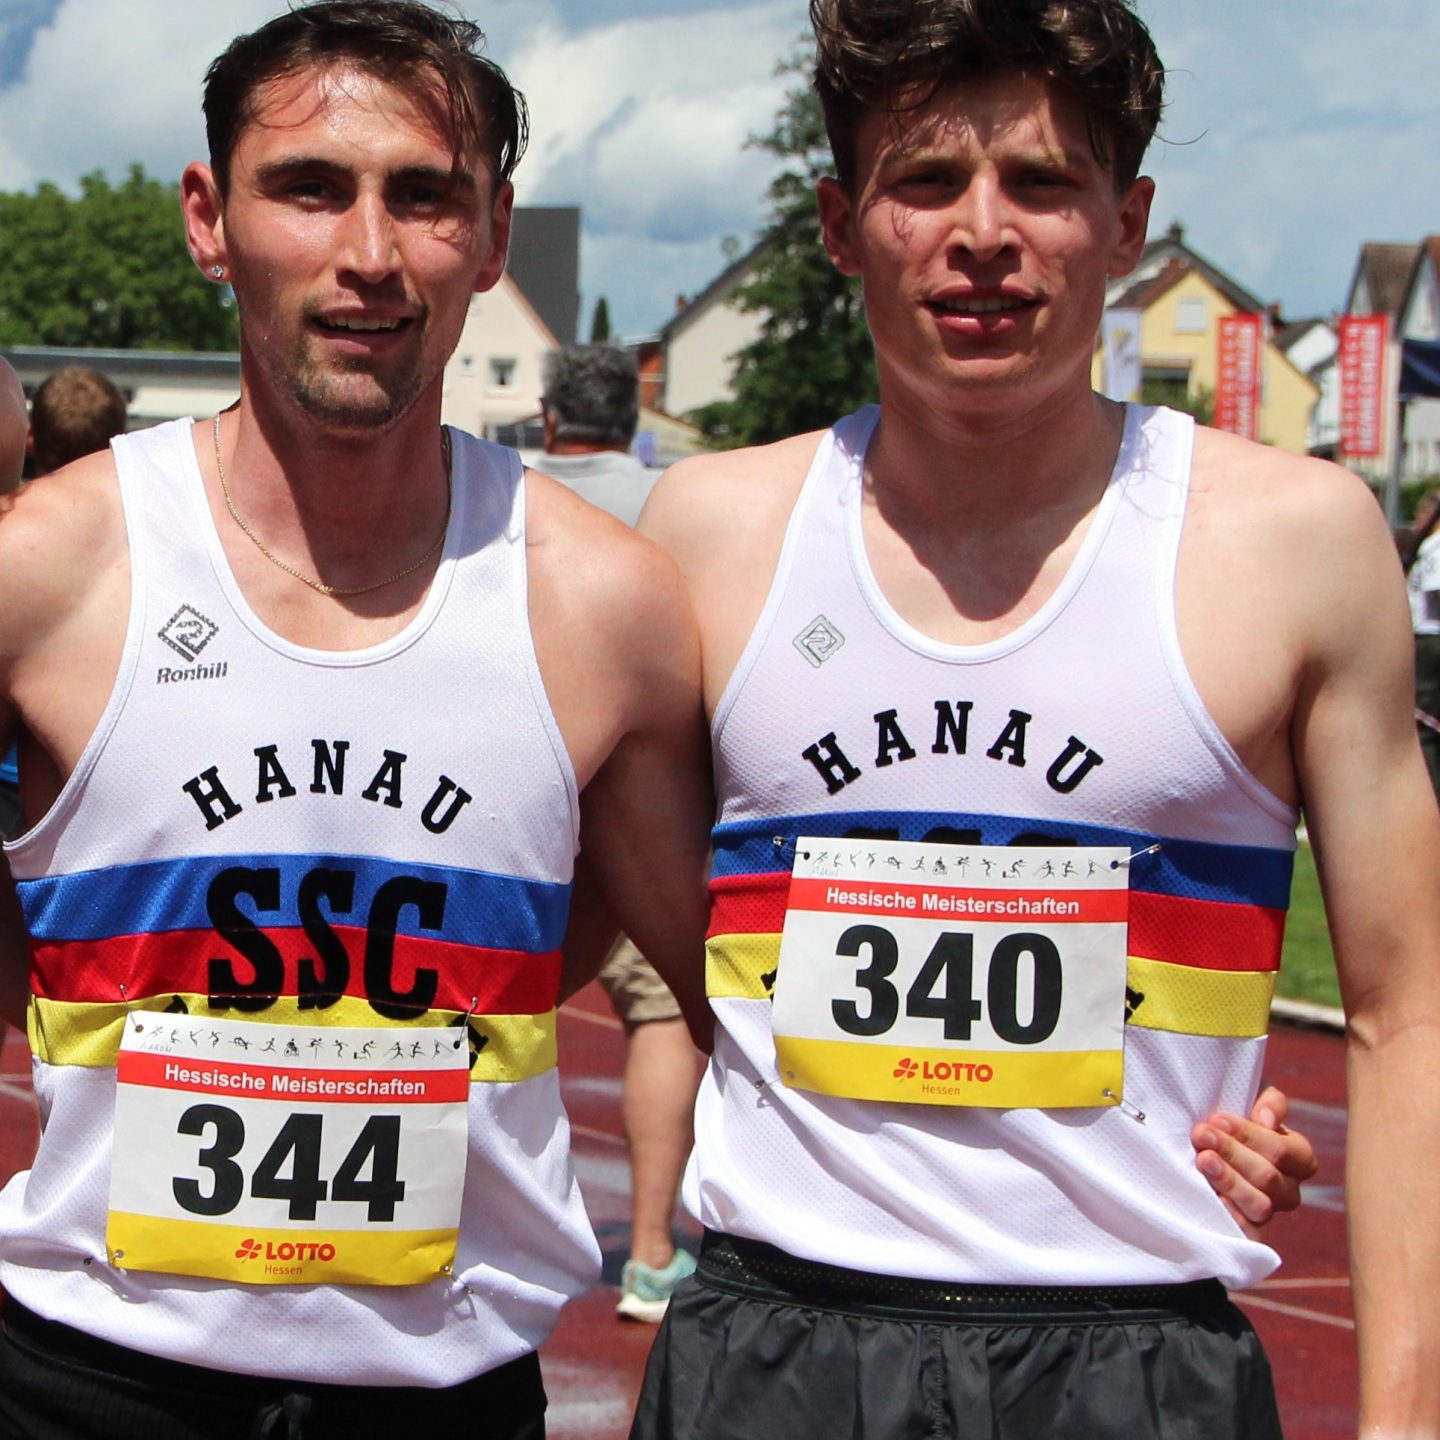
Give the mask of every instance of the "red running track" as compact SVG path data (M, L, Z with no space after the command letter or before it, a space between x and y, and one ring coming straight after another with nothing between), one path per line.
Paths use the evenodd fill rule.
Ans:
M1262 1336L1274 1367L1287 1440L1327 1440L1355 1435L1356 1381L1349 1283L1346 1277L1342 1174L1345 1128L1342 1042L1337 1035L1277 1025L1271 1041L1268 1075L1291 1094L1295 1122L1314 1139L1323 1164L1320 1182L1306 1188L1306 1208L1275 1223L1269 1236L1285 1260L1277 1276L1236 1297ZM549 1432L553 1440L623 1440L651 1335L651 1328L617 1320L613 1313L620 1266L627 1252L628 1174L618 1112L624 1037L599 990L590 987L562 1010L559 1027L562 1085L572 1122L577 1171L605 1258L604 1283L569 1307L542 1355L550 1399ZM24 1042L12 1033L0 1055L0 1181L25 1165L35 1143L36 1127ZM684 1234L695 1235L687 1221L676 1219Z

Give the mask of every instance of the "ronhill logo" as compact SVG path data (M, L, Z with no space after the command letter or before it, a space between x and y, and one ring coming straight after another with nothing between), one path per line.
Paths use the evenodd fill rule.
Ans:
M158 633L158 637L189 664L193 663L218 632L218 626L189 605L181 605Z

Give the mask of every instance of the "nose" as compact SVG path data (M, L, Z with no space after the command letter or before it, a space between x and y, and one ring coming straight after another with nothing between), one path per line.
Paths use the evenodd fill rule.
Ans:
M954 244L978 261L992 260L1002 253L1010 242L1008 213L1003 188L997 176L982 172L972 176L954 203L952 218Z
M340 269L370 284L379 283L393 273L399 264L393 220L383 195L361 192L346 213L339 259Z

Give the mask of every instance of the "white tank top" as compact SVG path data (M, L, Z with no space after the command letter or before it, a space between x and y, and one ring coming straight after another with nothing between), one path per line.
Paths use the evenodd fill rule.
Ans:
M188 422L176 422L114 443L132 564L131 607L122 663L106 712L51 812L6 848L32 938L31 1040L43 1131L36 1162L0 1193L0 1286L39 1314L154 1355L254 1374L365 1384L451 1385L537 1348L564 1302L594 1282L599 1258L569 1161L569 1134L555 1072L555 1004L578 831L576 782L542 686L527 619L523 473L515 454L453 431L453 504L441 560L423 607L399 635L361 651L321 652L286 642L260 622L235 583L207 506ZM462 1139L452 1162L465 1173L454 1269L410 1285L249 1284L127 1268L106 1250L118 1042L129 1009L266 1024L388 1027L405 1044L470 1030L470 1076L455 1075Z
M1113 477L1068 573L1043 607L1005 638L967 647L936 642L907 625L881 594L866 559L861 527L862 459L880 412L872 408L840 422L822 441L788 527L774 587L713 721L720 817L715 831L708 986L718 1023L717 1047L701 1088L686 1201L707 1227L767 1242L807 1259L900 1276L1033 1285L1168 1283L1215 1276L1232 1286L1251 1283L1279 1263L1271 1250L1245 1237L1195 1169L1189 1129L1216 1107L1244 1113L1255 1095L1289 889L1297 816L1248 773L1205 710L1181 660L1174 615L1174 571L1191 467L1193 423L1171 411L1130 408ZM784 1086L778 1077L769 1011L795 838L854 834L1003 845L1062 842L1163 848L1131 867L1124 1108L1000 1110L838 1099Z

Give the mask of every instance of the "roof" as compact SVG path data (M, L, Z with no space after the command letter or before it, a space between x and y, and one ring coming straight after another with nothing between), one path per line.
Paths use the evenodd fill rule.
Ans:
M738 256L667 322L658 332L661 342L668 342L715 305L724 303L744 281L755 267L758 258L769 242L763 238L747 251Z
M1397 315L1421 249L1419 245L1411 243L1367 242L1361 246L1347 295L1345 311L1351 313L1362 278L1366 281L1372 313L1385 313L1393 318Z
M1171 225L1165 235L1147 243L1138 264L1129 278L1107 295L1107 309L1120 305L1145 307L1176 283L1182 274L1192 269L1200 273L1241 312L1262 313L1269 309L1264 301L1185 242L1183 227L1178 222ZM1159 281L1159 288L1148 294L1139 287ZM1182 263L1178 272L1170 267L1177 261ZM1137 294L1145 297L1142 301L1134 298Z
M538 207L519 207L514 212L507 270L560 345L576 342L580 307L579 276L580 209L576 206Z

